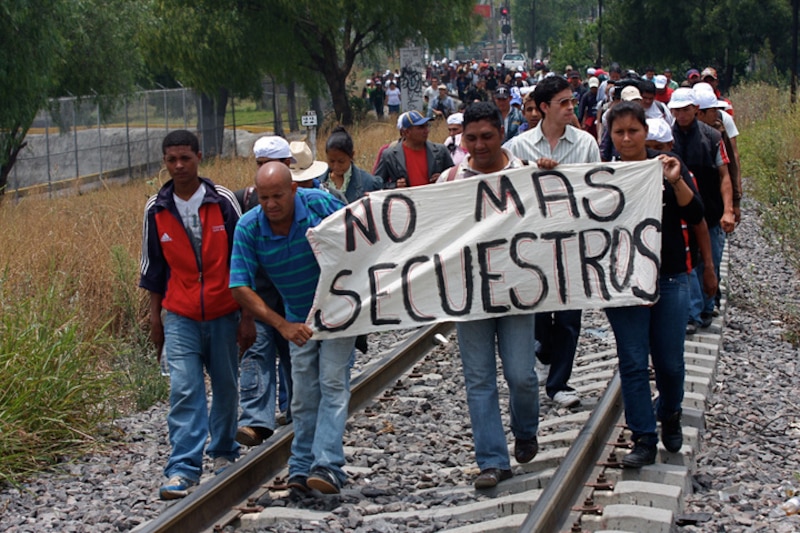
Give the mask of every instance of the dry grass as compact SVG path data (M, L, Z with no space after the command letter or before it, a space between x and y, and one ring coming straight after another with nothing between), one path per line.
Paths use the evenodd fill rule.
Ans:
M17 203L7 200L0 204L0 248L3 252L0 264L0 314L6 304L53 285L54 281L59 280L61 305L74 310L86 331L95 331L110 322L111 332L120 335L130 335L130 328L141 327L147 311L144 291L137 288L141 240L143 207L147 199L169 177L163 171L149 180L139 180L123 185L112 185L94 192L54 198L26 197ZM356 144L356 165L370 171L380 146L397 138L396 122L388 119L384 122L368 122L348 128ZM201 168L201 174L234 190L251 184L256 166L251 158L217 159L204 163ZM432 127L430 140L443 141L447 134L445 123L439 122ZM318 158L324 160L324 147L328 133L322 132L317 141Z

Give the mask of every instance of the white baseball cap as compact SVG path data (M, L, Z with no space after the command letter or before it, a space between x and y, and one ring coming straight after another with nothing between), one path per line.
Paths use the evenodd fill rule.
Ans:
M690 105L696 105L693 91L691 88L681 87L673 92L667 108L674 109L678 109L686 107Z

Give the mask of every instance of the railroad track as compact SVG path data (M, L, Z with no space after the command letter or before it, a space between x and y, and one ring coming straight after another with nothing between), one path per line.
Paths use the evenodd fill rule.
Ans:
M684 414L684 447L679 453L669 453L659 445L657 464L638 470L623 470L617 460L628 451L629 434L624 426L619 378L616 372L616 357L609 326L585 328L570 383L581 394L582 406L575 410L562 409L543 398L539 434L540 452L532 462L519 466L512 460L515 476L489 491L476 492L470 484L477 471L471 449L471 436L445 444L469 459L456 465L437 463L437 457L428 458L440 476L421 476L410 490L384 505L375 504L358 519L359 531L382 530L388 522L397 531L414 531L416 524L459 533L589 531L602 530L672 532L683 508L683 497L692 490L691 477L702 431L706 403L713 389L726 303L723 298L722 311L710 328L687 339ZM373 493L387 496L383 491L369 491L371 468L358 467L350 463L371 464L394 453L403 456L404 450L374 449L364 442L346 441L347 469L355 479L344 488L342 496L328 501L328 508L294 501L283 483L292 437L290 425L270 438L270 444L255 449L221 475L201 485L193 494L169 508L156 520L138 528L147 532L198 531L315 529L315 524L324 524L333 509L372 498ZM451 337L453 325L440 324L419 330L352 381L351 420L390 428L401 423L393 411L406 411L432 388L425 376L459 372L457 354L453 360L454 342L442 346L441 337ZM260 506L275 497L290 505ZM461 413L469 425L468 413Z

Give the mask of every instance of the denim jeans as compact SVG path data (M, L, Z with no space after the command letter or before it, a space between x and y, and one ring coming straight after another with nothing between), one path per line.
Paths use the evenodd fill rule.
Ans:
M168 311L164 319L165 349L168 358L171 390L168 424L171 454L163 473L168 477L178 475L194 481L198 481L202 473L202 457L207 437L210 432L210 440L206 452L211 458L222 457L234 460L239 456L239 446L235 440L238 403L237 373L238 367L237 329L239 322L239 311L208 321L196 321ZM210 378L212 395L210 412L207 405L204 369Z
M509 316L457 323L456 327L475 447L476 461L481 471L491 468L510 469L510 463L504 427L501 418L497 381L497 369L496 352L498 352L503 365L503 374L509 388L509 408L512 434L518 439L532 439L537 435L539 418L538 382L534 371L535 357L534 315L530 314Z
M684 378L685 374L684 355L685 325L688 319L688 274L681 274L671 277L661 277L659 281L660 297L654 305L611 308L605 310L616 339L623 399L627 424L633 434L634 440L644 437L656 442L656 415L662 420L680 411L684 393ZM656 386L659 396L655 414L653 408L648 371L649 356L652 357L656 380Z
M291 374L291 360L287 342L285 356L280 347L278 351L279 358L278 369L278 405L279 411L287 413L287 418L291 419L290 413L291 395L293 388Z
M293 396L291 404L294 432L289 463L289 475L307 476L312 468L319 466L327 468L335 474L343 485L347 477L342 468L345 463L343 440L350 396L349 381L349 364L356 337L347 337L319 341L311 340L301 347L293 343L289 344L292 361Z
M239 419L239 425L275 429L275 413L277 377L276 368L276 359L279 354L283 360L283 354L288 358L288 344L275 329L261 322L255 321L257 336L253 345L244 352L240 364L240 376L239 380L241 413Z
M535 325L536 337L541 346L538 358L542 363L551 365L546 384L546 393L551 399L558 391L569 391L574 390L567 384L571 375L580 331L582 310L567 310L535 314Z
M691 274L692 278L690 281L690 319L696 322L700 323L700 314L705 313L709 314L713 312L716 300L716 294L706 295L703 291L703 279L705 264L701 261L693 270ZM712 259L714 262L714 269L718 281L720 278L720 267L726 236L720 225L708 228L710 238Z

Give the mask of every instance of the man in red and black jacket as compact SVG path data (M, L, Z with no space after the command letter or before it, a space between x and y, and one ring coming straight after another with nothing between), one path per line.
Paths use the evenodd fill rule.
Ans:
M164 471L168 481L158 491L162 499L182 498L199 482L206 439L212 435L206 452L214 461L214 471L218 473L239 456L236 440L238 399L237 369L238 365L237 335L243 348L252 342L256 333L252 319L243 321L240 328L240 309L228 288L231 250L235 226L241 214L236 198L231 191L199 176L198 169L202 157L197 137L187 130L176 130L167 135L162 144L163 159L171 178L145 205L140 285L150 293L150 336L161 357L166 357L169 367L171 390L168 420L171 454ZM210 413L206 405L204 369L210 378L213 397Z

